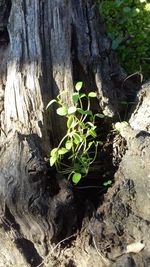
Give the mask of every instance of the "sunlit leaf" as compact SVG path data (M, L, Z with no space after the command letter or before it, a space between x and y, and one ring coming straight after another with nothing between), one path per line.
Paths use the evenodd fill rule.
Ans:
M146 11L150 11L150 3L148 3L145 5L145 9Z
M59 158L56 156L51 156L50 159L50 166L53 166L57 160Z
M88 148L89 148L93 145L94 141L88 143Z
M68 111L68 108L66 107L61 107L56 110L56 111L58 115L63 116L67 115Z
M83 82L79 81L81 82L77 82L75 86L75 89L78 91L80 91L83 85Z
M72 114L76 112L76 107L74 106L72 106L68 108L68 115Z
M94 124L90 122L87 122L86 124L93 128L96 128L96 126L94 126Z
M89 132L89 134L95 138L97 137L97 136L96 132L92 129L90 129Z
M87 97L86 94L82 93L78 96L80 96L80 98Z
M107 181L103 183L104 186L108 186L112 184L112 181L110 180Z
M50 155L52 156L57 155L57 150L59 149L55 148L51 150Z
M74 117L72 116L70 116L67 121L67 125L68 129L71 128L74 121Z
M72 181L76 184L81 180L82 175L79 173L74 173L72 177Z
M97 94L95 92L91 92L87 95L92 98L98 97L97 96Z
M67 121L67 125L68 129L75 127L77 123L74 117L75 116L69 116L69 117Z
M72 148L72 144L73 145L71 140L67 140L65 144L66 149L69 150Z
M80 135L76 133L74 133L73 136L77 144L83 141L82 140L82 139Z
M68 149L67 149L63 147L59 149L58 152L59 155L63 155L67 153L68 151Z

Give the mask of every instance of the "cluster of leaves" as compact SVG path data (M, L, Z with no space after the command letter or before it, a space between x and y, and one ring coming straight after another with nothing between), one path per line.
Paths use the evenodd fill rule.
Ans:
M87 95L80 92L82 86L82 82L78 82L75 87L76 91L73 93L72 98L73 106L69 107L64 103L61 98L61 94L67 93L67 91L63 91L62 93L58 95L56 99L51 100L47 106L47 108L56 102L59 106L56 111L58 115L66 117L67 129L67 133L62 139L57 147L51 150L50 157L50 166L56 165L56 171L68 175L68 179L72 178L72 180L76 185L80 180L80 179L88 174L90 166L96 159L98 146L103 144L102 142L96 140L97 135L95 122L96 118L104 119L104 115L99 113L95 114L90 110L90 98L96 98L97 96L95 92L91 92ZM83 98L84 100L84 108L83 105Z
M98 0L101 13L105 19L107 30L112 40L112 47L117 53L121 63L128 73L129 74L134 73L141 70L144 78L147 78L150 72L150 63L149 65L150 57L150 4L149 0L103 0Z

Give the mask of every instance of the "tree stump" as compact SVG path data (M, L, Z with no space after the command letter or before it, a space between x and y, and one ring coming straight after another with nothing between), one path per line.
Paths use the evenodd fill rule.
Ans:
M57 145L66 128L56 115L54 108L47 112L45 108L48 102L65 89L69 89L69 93L63 100L70 104L69 98L74 90L74 84L81 80L84 84L84 91L98 91L98 101L94 106L94 110L101 110L106 115L114 119L118 112L120 102L128 96L121 86L126 76L118 64L111 49L111 42L106 33L103 21L99 14L94 0L63 0L52 1L48 0L12 0L0 0L0 58L1 62L0 71L0 118L1 130L0 149L0 213L1 257L0 262L1 266L37 266L42 263L43 259L52 249L52 244L72 235L79 226L78 209L72 185L62 177L58 176L49 166L47 161L50 149ZM130 184L125 182L121 185L129 188ZM74 262L69 262L67 266L74 266ZM95 232L95 226L93 222L93 231ZM112 193L108 193L109 200ZM115 244L119 245L118 238ZM93 249L93 255L97 255ZM99 240L101 235L97 234ZM132 176L127 178L132 180ZM116 234L116 229L112 234Z

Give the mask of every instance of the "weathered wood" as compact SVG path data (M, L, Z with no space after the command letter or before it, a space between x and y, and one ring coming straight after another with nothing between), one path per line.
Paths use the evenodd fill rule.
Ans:
M0 3L3 8L0 15L0 19L3 23L4 11L8 10L3 27L7 27L9 35L9 41L5 46L0 43L0 51L4 67L0 69L2 99L1 118L1 147L0 164L1 168L0 175L1 222L4 228L8 223L8 231L15 230L15 244L21 248L28 263L32 266L37 266L41 259L50 249L50 243L71 234L76 226L76 208L72 191L68 184L62 179L58 179L49 170L43 158L49 154L50 148L57 143L63 131L64 126L55 115L54 108L49 113L45 111L46 104L59 92L65 89L69 89L69 94L73 93L73 83L79 80L83 80L87 88L99 91L99 104L106 114L114 115L116 99L112 78L114 74L118 80L122 79L120 70L113 60L110 41L106 35L103 23L99 16L93 0L83 1L79 0L65 1L16 0L12 1L1 1ZM32 250L32 255L26 255L26 245ZM68 94L65 100L68 104Z
M4 67L0 67L0 92L2 92L1 124L0 185L0 215L2 227L7 228L8 234L13 230L15 232L14 239L16 246L23 251L26 266L37 266L45 255L49 252L52 242L57 242L65 236L72 234L77 226L77 215L75 201L71 186L62 178L57 178L47 165L45 158L49 155L49 151L58 141L64 130L64 125L55 114L54 108L47 112L45 110L46 104L60 92L65 89L69 89L69 93L64 100L70 104L68 100L74 89L74 83L80 80L84 81L84 90L96 90L99 95L99 102L95 109L102 109L106 115L113 116L117 113L118 103L125 93L119 89L125 75L115 60L111 50L111 43L106 34L102 19L99 15L94 0L63 0L15 0L11 2L2 0L0 4L8 12L3 27L7 27L9 36L5 45L0 44L0 58L3 62ZM0 24L4 17L3 9L0 14ZM33 253L28 254L27 246ZM7 262L11 265L9 258Z
M149 195L150 187L150 133L149 129L150 121L150 114L149 101L150 91L149 82L146 82L139 92L134 106L134 110L128 124L121 129L121 135L126 141L126 151L123 157L118 170L115 175L115 182L113 187L108 192L105 198L104 204L98 208L96 216L91 223L91 227L93 230L93 235L96 239L97 245L102 254L110 260L116 262L110 266L118 267L121 263L121 267L130 266L149 266L150 244L150 227L149 229L150 221L150 193ZM125 253L126 249L129 244L135 244L141 241L144 245L144 250L137 254L139 255Z
M132 110L131 116L129 121L131 126L134 130L137 130L146 131L150 133L150 81L146 81L148 82L144 83L136 98L135 104L133 109Z
M121 72L117 65L113 64L113 60L111 52L111 42L107 37L103 27L102 21L97 14L95 6L92 1L64 1L31 1L13 1L10 14L8 28L10 39L10 51L7 63L8 74L6 79L5 96L5 111L3 127L7 134L13 128L21 128L23 132L33 132L39 135L47 137L47 132L45 133L45 115L44 108L47 102L57 94L58 90L61 91L65 88L69 89L71 94L73 90L73 80L84 80L86 85L90 89L94 87L99 93L100 105L105 113L109 115L113 115L116 109L117 94L117 89L111 78L114 74L120 79ZM56 125L56 121L54 112L51 117L52 125Z

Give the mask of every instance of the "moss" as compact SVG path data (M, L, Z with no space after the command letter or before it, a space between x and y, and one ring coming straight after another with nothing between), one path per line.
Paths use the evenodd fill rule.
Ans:
M129 74L141 71L144 77L147 78L150 74L150 12L150 1L142 0L99 0L99 5L100 11L104 18L106 23L107 29L109 35L112 40L112 46L113 50L116 50L119 59L122 65Z

